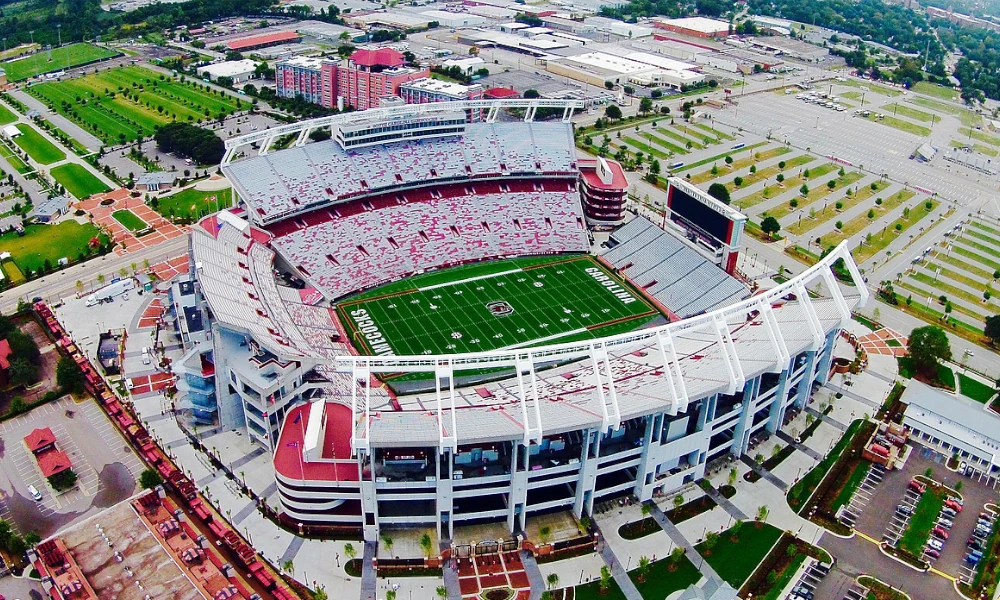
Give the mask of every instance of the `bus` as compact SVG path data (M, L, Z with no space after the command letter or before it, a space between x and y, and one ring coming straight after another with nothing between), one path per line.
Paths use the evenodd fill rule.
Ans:
M744 143L740 143L733 146L732 145L732 150L737 150L741 149L745 147L745 145Z
M675 162L677 163L672 163L669 168L674 170L679 168L683 166L685 164L682 162Z

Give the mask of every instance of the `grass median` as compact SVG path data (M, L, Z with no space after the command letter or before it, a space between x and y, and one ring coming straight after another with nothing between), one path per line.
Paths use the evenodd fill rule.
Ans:
M943 489L932 486L928 486L926 491L922 494L918 502L903 534L896 546L916 557L920 556L943 506L946 495Z

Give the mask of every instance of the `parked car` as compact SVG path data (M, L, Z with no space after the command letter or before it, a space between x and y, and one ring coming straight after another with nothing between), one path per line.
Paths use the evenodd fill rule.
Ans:
M950 519L954 519L958 513L950 508L946 507L942 509L941 514L943 516Z
M911 479L908 485L908 489L916 491L922 494L926 489L926 485L922 483L915 479Z
M927 549L925 552L926 556L930 557L931 558L936 559L940 558L940 553L938 550L932 549Z
M943 549L943 542L939 540L934 538L930 538L926 544L931 548L939 551Z
M36 502L40 502L42 500L42 496L38 489L32 485L28 485L28 491L30 495Z
M953 526L953 521L946 518L941 518L937 521L937 525L942 527L946 529L951 529Z
M948 539L949 534L947 530L939 526L934 528L931 533L933 535L945 540Z
M945 507L949 508L957 512L961 512L963 506L957 502L953 499L950 498L944 502Z
M907 516L912 515L913 511L912 507L905 505L901 504L896 507L896 512Z
M971 555L966 555L965 560L969 565L973 566L977 565L981 558L977 558Z

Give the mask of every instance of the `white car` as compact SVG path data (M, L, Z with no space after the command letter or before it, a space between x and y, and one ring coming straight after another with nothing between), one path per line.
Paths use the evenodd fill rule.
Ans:
M28 485L28 491L30 495L36 502L40 502L42 500L42 496L38 489L32 485Z
M927 543L928 546L936 550L941 551L943 548L943 543L939 540L934 538L930 538Z

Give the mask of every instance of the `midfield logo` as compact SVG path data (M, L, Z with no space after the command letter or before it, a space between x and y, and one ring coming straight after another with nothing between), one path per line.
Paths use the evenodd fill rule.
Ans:
M486 305L488 309L494 316L501 317L513 314L514 310L510 304L504 301L493 301Z

